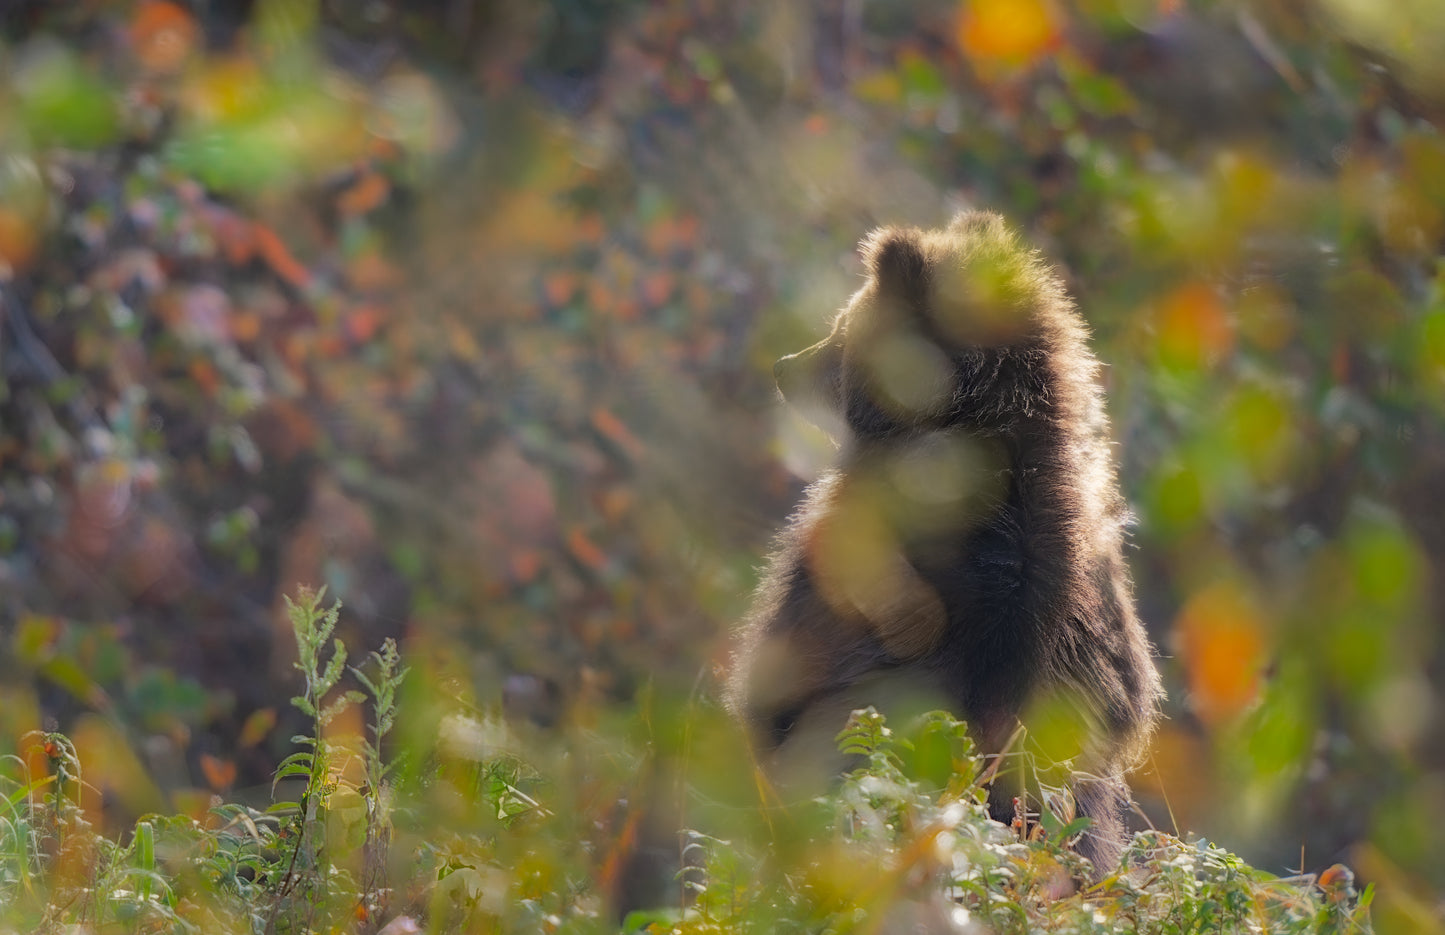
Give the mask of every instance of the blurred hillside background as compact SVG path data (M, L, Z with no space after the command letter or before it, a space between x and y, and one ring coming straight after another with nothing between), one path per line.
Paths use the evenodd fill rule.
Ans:
M280 602L302 582L343 600L342 635L362 649L395 634L414 670L402 708L455 697L538 731L605 730L614 712L709 698L771 535L830 455L829 443L776 401L771 362L814 341L861 279L855 242L878 223L941 224L964 206L1000 210L1061 269L1092 328L1106 374L1124 488L1137 514L1132 561L1141 609L1164 658L1170 714L1134 788L1159 827L1201 832L1275 873L1347 862L1384 889L1381 925L1428 926L1445 892L1445 594L1445 8L1432 0L1190 3L1183 0L820 0L814 3L557 0L3 1L0 25L0 754L44 724L74 736L103 812L121 819L263 787L286 752L295 647Z

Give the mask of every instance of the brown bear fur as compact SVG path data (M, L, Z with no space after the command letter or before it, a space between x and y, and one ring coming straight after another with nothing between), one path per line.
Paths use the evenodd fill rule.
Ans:
M1093 821L1078 847L1102 873L1118 860L1129 792L1121 776L1153 727L1161 691L1149 641L1135 611L1123 553L1126 510L1117 489L1098 374L1083 322L1053 271L1017 240L998 215L966 212L943 230L880 228L861 244L869 278L839 315L828 339L778 363L779 386L788 399L841 414L839 465L814 484L778 542L743 631L727 688L728 701L777 775L838 768L831 741L852 708L887 702L949 708L966 720L984 751L997 752L1032 718L1071 719L1068 743L1049 748L1063 764L1079 811ZM1013 792L997 784L990 797L995 818L1013 817Z

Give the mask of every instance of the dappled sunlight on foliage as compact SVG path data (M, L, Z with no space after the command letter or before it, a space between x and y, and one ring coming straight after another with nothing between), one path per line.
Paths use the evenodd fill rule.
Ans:
M27 920L108 930L264 930L278 920L230 915L283 879L286 911L347 914L368 933L402 913L453 930L606 931L621 910L661 910L655 931L770 931L859 913L863 932L901 898L922 924L1115 931L1174 911L1147 895L1219 884L1213 919L1325 919L1372 884L1377 931L1441 931L1445 815L1445 263L1445 16L1431 0L1257 3L995 0L791 4L255 0L26 3L0 14L0 732L7 810L0 813L0 885L26 894ZM714 698L772 533L836 452L820 410L780 410L772 365L821 339L863 273L856 240L882 222L938 227L961 208L997 209L1059 269L1091 330L1133 525L1127 560L1168 688L1167 717L1131 780L1143 816L1177 838L1139 838L1140 871L1108 882L1109 905L1064 886L1071 858L1045 833L968 823L944 774L966 768L962 735L859 747L870 765L821 804L777 806ZM902 613L944 625L895 533L925 534L991 497L989 445L924 439L838 493L838 516L809 545L831 604L868 621ZM294 705L299 648L284 597L309 582L346 604L333 636L393 657L353 655L328 689L369 699L327 718ZM928 339L892 336L861 355L892 407L915 412L937 404L951 364ZM981 314L945 324L963 338L994 341L1018 328L1018 285L1004 267L941 287ZM1048 762L1078 753L1070 700L1049 697L1021 753ZM405 664L384 742L372 717L379 667ZM1312 884L1260 881L1226 850L1274 874L1355 868ZM886 636L900 658L927 651L927 629Z

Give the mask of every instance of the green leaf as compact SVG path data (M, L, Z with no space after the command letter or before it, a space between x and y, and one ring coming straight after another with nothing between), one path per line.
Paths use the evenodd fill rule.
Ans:
M119 112L114 85L91 73L80 60L67 50L48 47L43 49L31 49L13 83L17 93L21 121L32 138L42 145L57 145L96 149L114 140L120 128Z
M300 751L287 757L277 768L273 778L272 789L273 795L277 786L282 779L298 775L307 777L309 782L315 763L315 759L313 753L306 751Z
M900 65L898 71L906 95L928 102L934 101L942 96L946 89L946 84L940 71L932 62L920 55L906 55Z
M373 684L360 668L353 666L347 666L357 680L372 696L377 696L379 691L375 684Z
M871 755L885 744L893 734L885 724L885 719L873 706L852 712L844 728L834 739L841 753L852 755Z
M622 930L627 932L652 931L651 926L657 925L659 932L673 931L677 925L693 914L679 908L661 908L645 910L634 910L625 917L622 924Z

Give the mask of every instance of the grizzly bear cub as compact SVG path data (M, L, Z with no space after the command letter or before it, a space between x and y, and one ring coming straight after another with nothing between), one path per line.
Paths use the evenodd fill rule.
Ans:
M1101 874L1118 862L1129 792L1122 775L1153 727L1161 691L1149 641L1135 611L1123 550L1127 515L1114 475L1096 360L1086 345L1086 329L1054 272L992 213L964 213L943 230L879 228L861 244L868 279L840 314L826 340L777 364L778 386L789 401L833 412L841 462L813 485L779 540L743 631L727 688L729 706L744 723L770 771L787 786L803 775L833 775L841 764L832 742L851 709L871 704L893 711L946 707L967 721L976 741L989 754L1004 750L1022 723L1029 729L1011 749L1031 751L1040 775L1064 775L1078 812L1093 820L1077 846ZM1020 784L999 779L989 795L994 817L1010 821Z

